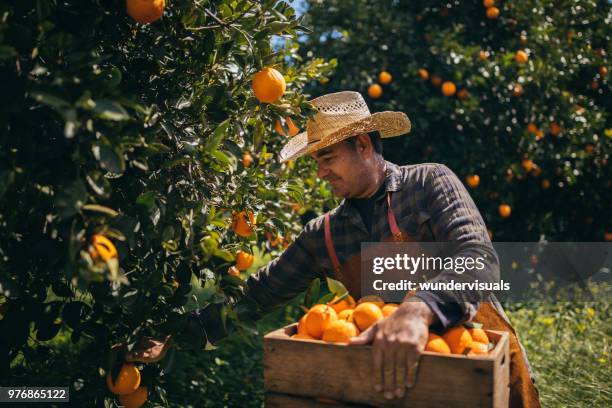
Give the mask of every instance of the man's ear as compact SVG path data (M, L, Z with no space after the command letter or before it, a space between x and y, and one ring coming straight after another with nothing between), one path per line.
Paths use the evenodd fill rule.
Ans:
M373 145L369 136L367 133L362 133L357 135L356 144L357 151L367 157L371 155L374 151Z

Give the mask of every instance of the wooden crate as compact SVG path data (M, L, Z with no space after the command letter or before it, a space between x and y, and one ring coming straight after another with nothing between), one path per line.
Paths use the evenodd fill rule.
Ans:
M496 342L496 346L488 355L480 356L444 355L425 351L421 358L415 386L407 391L403 398L387 401L381 393L375 391L373 386L371 346L355 346L325 343L321 341L289 339L297 331L297 324L293 324L267 334L264 338L264 380L266 392L266 407L349 407L362 406L428 408L439 407L507 407L509 399L509 341L507 332L485 330L490 338Z

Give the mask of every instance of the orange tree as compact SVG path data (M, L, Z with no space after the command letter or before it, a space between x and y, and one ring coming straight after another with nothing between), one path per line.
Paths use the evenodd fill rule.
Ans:
M398 110L406 112L413 121L412 135L387 142L387 158L402 164L433 161L445 163L464 179L496 240L539 240L542 235L551 240L599 241L612 239L609 209L612 189L609 161L612 139L610 119L609 34L610 3L606 1L530 1L442 2L420 1L332 1L310 2L306 14L313 29L301 50L320 56L332 56L338 59L338 69L324 88L317 86L312 92L353 89L369 95L368 102L373 110ZM379 77L384 70L392 76L390 84Z
M288 130L286 116L301 127L312 110L301 90L310 81L324 81L335 61L298 57L296 37L304 28L291 7L284 1L227 1L39 0L35 1L9 0L0 4L0 77L2 81L0 116L0 373L3 385L41 385L39 373L57 367L49 385L71 386L71 402L109 406L112 400L105 378L110 371L116 379L125 351L130 349L143 337L182 333L186 312L210 302L223 304L223 319L237 319L230 305L240 296L244 273L227 274L239 250L249 253L270 234L269 250L282 247L300 227L295 211L304 212L303 198L330 196L315 187L311 168L279 164L275 155L286 138L273 128ZM262 102L255 97L251 83L254 73L271 66L283 74L275 79L287 84L276 100ZM171 368L173 357L145 367L141 384L148 386L150 398L160 401L164 399L163 376ZM247 222L253 233L239 235L232 230L232 213L252 212L256 218ZM180 348L198 344L176 335L175 345ZM274 35L279 46L273 49L270 42Z

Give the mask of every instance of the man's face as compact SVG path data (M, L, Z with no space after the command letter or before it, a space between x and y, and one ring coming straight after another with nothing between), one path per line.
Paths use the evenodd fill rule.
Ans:
M318 167L317 176L320 178L329 182L332 189L333 194L339 197L346 198L355 197L362 193L368 178L364 178L363 175L367 170L363 155L359 153L358 149L353 145L345 141L341 141L333 145L315 152L310 155L316 162Z

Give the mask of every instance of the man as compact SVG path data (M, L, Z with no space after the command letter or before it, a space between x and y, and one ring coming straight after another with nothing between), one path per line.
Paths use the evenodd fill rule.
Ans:
M488 283L499 280L499 264L484 223L473 201L456 175L443 164L423 164L400 167L383 159L381 138L398 136L410 132L410 120L402 112L382 112L371 114L361 95L356 92L339 92L322 96L311 101L318 111L308 123L307 130L291 139L281 152L281 161L287 161L307 154L318 163L318 177L329 183L335 195L345 199L339 206L325 215L311 220L285 252L249 278L241 308L254 319L291 299L304 290L315 277L333 276L342 281L354 297L359 297L360 287L359 254L362 242L397 240L448 242L452 244L452 257L481 256L486 260L484 270L474 270L468 278ZM400 398L416 382L419 356L425 347L430 327L440 332L463 321L471 319L485 323L487 328L507 329L512 335L511 406L539 407L539 403L526 358L500 305L493 299L476 292L419 292L402 302L395 313L380 321L351 341L353 345L373 344L374 388L389 399ZM212 308L198 312L199 320L210 341L215 341L225 333L219 333ZM441 271L435 280L444 281L458 277L452 270ZM156 354L149 347L149 357Z

